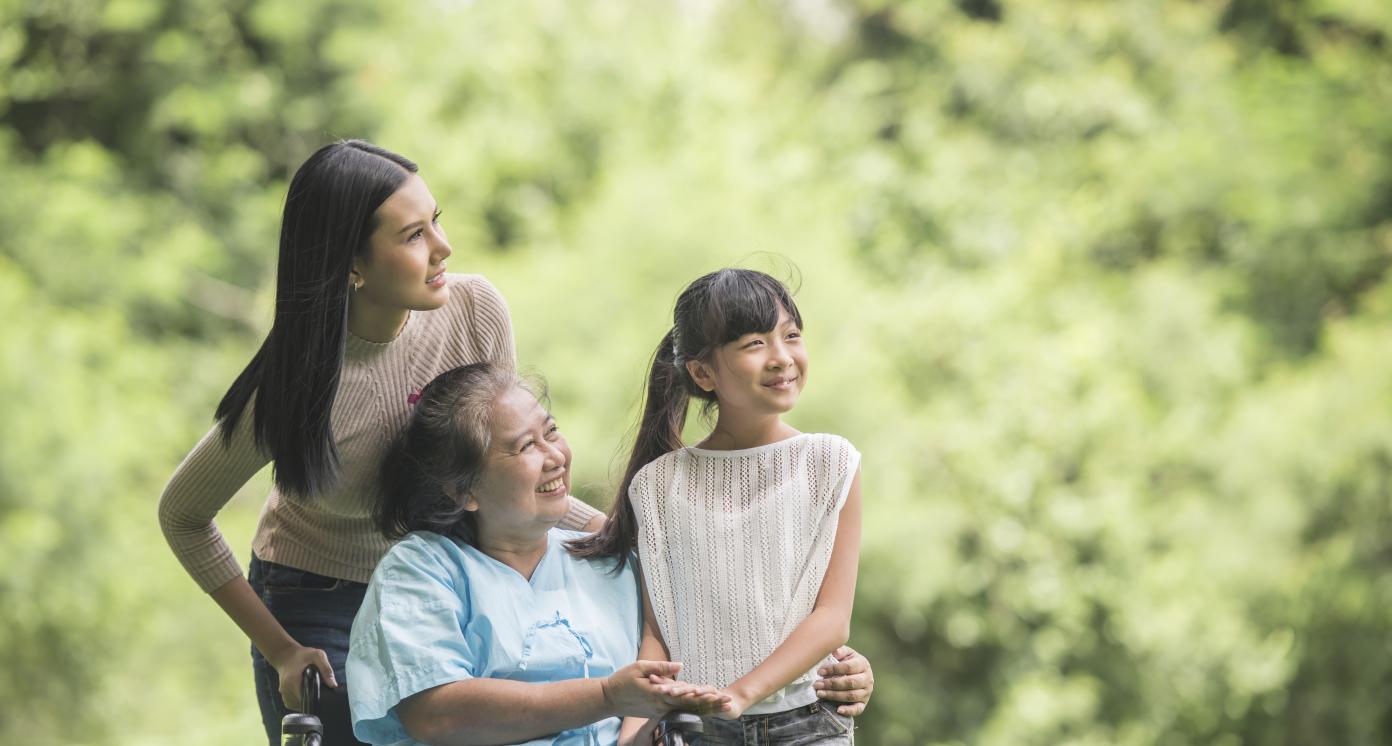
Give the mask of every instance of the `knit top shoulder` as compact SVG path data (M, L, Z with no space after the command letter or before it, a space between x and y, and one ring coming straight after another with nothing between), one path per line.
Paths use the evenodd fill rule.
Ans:
M410 412L409 398L440 373L459 366L487 360L516 365L510 315L501 293L481 275L447 275L449 295L446 305L433 311L412 312L396 339L380 344L348 335L338 391L332 409L331 424L341 463L334 487L309 499L283 495L273 487L262 508L252 547L258 558L325 575L365 583L391 543L377 531L371 512L380 492L378 476L389 443L406 425ZM250 410L240 418L229 442L225 443L219 424L211 428L177 468L161 496L158 512L161 529L178 559L203 590L211 592L242 573L238 561L213 520L218 512L248 480L271 461L254 442ZM574 498L561 528L580 528L599 512Z
M635 512L639 558L655 619L673 660L683 662L683 680L724 688L750 671L771 654L811 612L830 560L841 511L859 466L860 454L844 437L826 434L801 434L779 442L755 448L727 451L685 448L665 454L637 472L628 492ZM816 702L814 669L745 711L754 714L784 711Z

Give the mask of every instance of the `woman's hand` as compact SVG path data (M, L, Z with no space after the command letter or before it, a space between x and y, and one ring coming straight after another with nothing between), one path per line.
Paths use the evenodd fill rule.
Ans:
M817 672L822 678L813 684L819 697L830 702L848 703L837 706L837 712L843 716L856 717L863 713L872 694L874 685L873 672L867 659L848 646L842 646L833 653L838 662L822 666Z
M659 717L671 709L654 680L669 680L681 670L681 664L665 661L639 660L616 671L602 681L603 697L608 708L614 715L653 718Z
M338 685L329 661L323 650L295 644L280 655L276 659L271 661L277 672L279 679L279 692L282 700L289 710L300 711L305 704L301 701L301 684L303 671L312 664L319 672L322 682L335 689Z

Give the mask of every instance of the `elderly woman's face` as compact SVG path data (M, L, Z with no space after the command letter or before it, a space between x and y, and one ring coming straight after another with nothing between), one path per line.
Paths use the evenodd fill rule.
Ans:
M553 419L532 394L521 388L512 388L496 400L491 417L491 445L481 475L470 493L476 507L481 539L540 537L561 520L568 510L571 451Z

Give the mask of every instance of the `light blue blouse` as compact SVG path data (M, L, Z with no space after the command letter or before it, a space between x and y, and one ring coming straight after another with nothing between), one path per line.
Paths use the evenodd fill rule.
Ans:
M548 549L529 581L508 566L455 539L428 532L411 533L391 549L376 568L353 626L346 669L355 736L371 744L412 744L394 709L404 698L439 685L472 678L494 678L533 682L604 677L635 660L641 632L641 606L631 561L618 576L610 574L614 561L576 560L566 552L562 543L585 534L553 528L548 534ZM610 718L591 725L532 740L528 744L617 744L620 719Z

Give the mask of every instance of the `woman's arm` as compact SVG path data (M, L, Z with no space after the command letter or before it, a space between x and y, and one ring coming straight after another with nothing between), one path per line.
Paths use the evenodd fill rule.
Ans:
M323 650L303 646L293 639L262 602L245 578L239 575L210 594L227 615L237 624L271 665L276 669L279 676L281 698L289 709L296 710L301 708L299 685L301 672L309 665L314 665L319 671L323 682L332 688L338 686L332 667Z
M328 686L338 686L325 654L320 650L299 645L275 619L245 579L232 552L213 520L219 511L270 460L255 445L252 430L252 405L250 401L229 442L223 439L221 425L215 425L194 448L175 471L160 498L158 513L161 529L169 545L189 574L237 625L280 674L282 699L289 707L298 709L300 672L308 665L316 665Z
M577 679L548 683L531 683L497 679L471 679L440 685L405 698L396 711L410 738L437 746L468 745L477 746L522 742L541 736L583 726L612 716L658 717L669 709L648 679L652 676L674 676L679 667L669 662L640 660L603 679Z
M860 539L860 474L857 470L842 508L830 560L812 611L774 651L751 671L723 690L731 696L731 706L718 713L719 718L736 719L749 707L801 676L848 640L857 571Z

